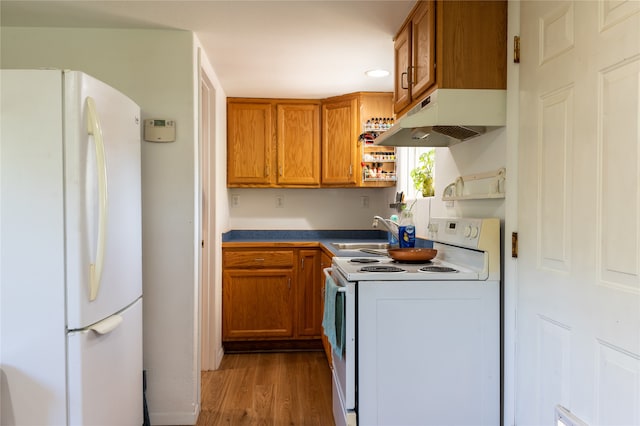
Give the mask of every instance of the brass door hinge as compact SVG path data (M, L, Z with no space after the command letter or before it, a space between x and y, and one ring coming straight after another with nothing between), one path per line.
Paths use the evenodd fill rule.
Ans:
M513 61L515 63L520 63L520 37L518 36L514 36L514 42Z
M518 256L518 233L516 232L512 232L511 254L512 258L517 258Z

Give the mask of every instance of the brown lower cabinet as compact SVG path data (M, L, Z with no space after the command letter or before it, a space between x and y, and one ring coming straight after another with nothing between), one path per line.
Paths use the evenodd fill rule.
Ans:
M320 274L320 269L321 251L317 249L305 249L299 251L298 260L299 271L298 278L298 285L297 289L299 294L298 301L298 327L297 334L300 336L306 336L314 338L319 338L322 334L322 319L323 315L322 308L322 281L318 278Z
M322 249L318 247L303 247L281 248L270 246L259 247L252 243L248 248L238 244L231 248L223 248L223 330L222 337L225 351L241 351L277 349L322 349L322 330L323 288L324 282L321 278L321 261Z

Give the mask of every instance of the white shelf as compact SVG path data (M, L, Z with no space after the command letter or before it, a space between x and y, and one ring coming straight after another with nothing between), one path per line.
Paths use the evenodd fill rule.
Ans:
M376 159L364 158L363 156L362 162L373 163L393 163L397 161L394 159Z
M501 168L494 171L458 177L455 182L448 185L443 191L442 200L447 201L478 200L485 199L505 199L505 192L506 168ZM476 192L465 194L464 192L465 182L475 181L477 180L487 180L487 183L483 185L486 191Z
M364 132L379 133L384 133L384 132L389 130L391 127L385 128L375 128L371 126L368 126L364 125L363 128Z
M393 177L387 178L364 178L363 181L366 182L392 182L397 180L397 179L394 175Z
M486 194L473 194L457 196L443 196L442 199L444 201L471 200L490 199L501 199L505 198L505 193L488 193Z

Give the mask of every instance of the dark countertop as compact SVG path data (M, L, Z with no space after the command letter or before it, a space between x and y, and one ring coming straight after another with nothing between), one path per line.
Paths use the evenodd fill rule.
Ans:
M341 250L334 247L331 243L384 243L388 242L387 232L378 230L232 230L222 235L223 247L243 246L247 243L264 244L287 247L297 245L322 247L334 256L347 257L355 257L376 256L357 250ZM416 247L432 247L432 243L427 240L416 238Z

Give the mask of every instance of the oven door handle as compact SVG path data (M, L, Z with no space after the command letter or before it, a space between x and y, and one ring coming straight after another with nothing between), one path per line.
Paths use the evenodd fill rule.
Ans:
M333 277L331 275L332 270L333 272L333 268L324 268L323 271L326 277L329 278L333 279ZM338 286L338 292L346 292L346 287L342 286Z

